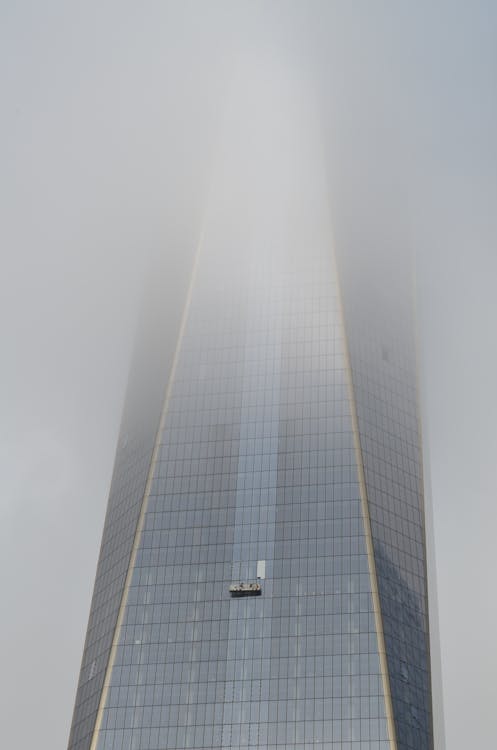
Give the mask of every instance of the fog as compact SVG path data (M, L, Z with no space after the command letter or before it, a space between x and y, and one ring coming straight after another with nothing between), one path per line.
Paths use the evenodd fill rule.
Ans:
M222 183L221 152L234 154L225 172L234 181L236 157L251 168L250 183L264 195L283 182L285 149L271 159L266 133L284 129L285 81L294 82L303 108L314 112L329 186L331 219L366 237L370 226L387 244L397 240L415 254L425 422L430 455L447 747L453 750L496 745L495 696L497 605L494 592L496 502L496 402L497 142L497 7L491 2L232 2L4 2L0 10L2 265L0 307L2 350L0 461L2 475L0 549L3 601L1 622L2 666L2 745L13 750L31 747L47 750L66 746L140 298L153 258L164 256L172 281L184 279L197 247L213 187Z

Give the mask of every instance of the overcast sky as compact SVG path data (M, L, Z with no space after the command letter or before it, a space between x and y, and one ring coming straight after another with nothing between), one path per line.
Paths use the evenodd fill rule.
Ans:
M447 746L451 750L497 747L495 675L497 671L495 571L496 477L497 169L497 5L493 2L207 2L87 2L3 0L0 4L1 252L0 504L1 638L1 743L10 750L64 748L67 742L142 281L151 253L171 253L171 270L195 246L219 129L219 118L233 65L275 57L307 78L321 103L325 137L336 166L335 185L366 168L394 175L405 207L406 239L417 253L420 322L435 528ZM358 223L366 197L357 189L355 204Z

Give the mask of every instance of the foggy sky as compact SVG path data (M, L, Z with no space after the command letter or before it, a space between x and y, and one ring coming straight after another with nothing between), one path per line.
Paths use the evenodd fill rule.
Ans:
M336 212L345 198L356 222L371 212L375 184L387 185L379 219L385 227L400 222L417 257L420 330L434 513L447 749L496 746L495 697L497 606L494 590L497 463L496 413L497 231L497 6L491 2L177 2L4 2L0 9L1 151L1 290L0 553L3 598L1 622L1 743L12 750L65 748L67 742L142 283L151 255L170 253L171 275L196 246L233 70L263 69L268 60L305 79L319 103ZM264 112L273 106L266 98L243 115L264 127Z

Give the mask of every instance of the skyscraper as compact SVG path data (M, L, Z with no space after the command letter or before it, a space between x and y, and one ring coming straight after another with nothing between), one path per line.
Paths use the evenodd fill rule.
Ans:
M411 274L406 254L381 247L361 229L341 242L332 236L326 176L312 137L304 138L301 108L282 91L285 115L268 136L263 127L243 149L225 147L215 175L200 240L185 293L160 277L141 327L122 422L70 738L69 750L184 750L192 748L292 748L306 750L431 750L433 739L423 488ZM260 165L269 161L272 169L261 173Z

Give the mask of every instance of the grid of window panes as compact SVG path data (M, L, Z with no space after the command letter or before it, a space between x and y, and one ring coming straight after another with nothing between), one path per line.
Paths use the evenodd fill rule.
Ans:
M156 404L155 416L145 435L136 435L131 423L124 422L117 454L94 589L69 743L70 750L85 750L89 747L96 717L125 580L132 546L146 482L160 410L161 396L159 392Z
M389 282L375 270L374 260L362 267L367 273L367 282L362 281L363 295L357 295L362 282L357 277L358 269L350 277L345 273L343 286L346 316L346 329L351 361L359 429L370 514L393 708L399 750L431 750L433 743L431 720L431 696L422 477L418 415L414 329L408 259L397 253L395 258L400 267L391 269L392 276Z
M164 389L171 363L176 334L175 327L178 323L181 309L174 299L176 310L155 299L150 286L146 309L142 312L126 396L125 407L121 426L95 582L69 741L69 750L87 750L90 746L121 601L132 547L148 474L156 433L158 428ZM164 319L167 313L168 327L165 334Z
M200 259L188 321L183 339L149 501L98 741L98 750L153 750L199 748L294 748L301 750L390 750L354 448L336 289L328 248L294 248L290 237L281 252L252 248L250 253L232 255L231 249L207 244ZM231 598L230 583L255 582L259 560L266 563L261 596Z

